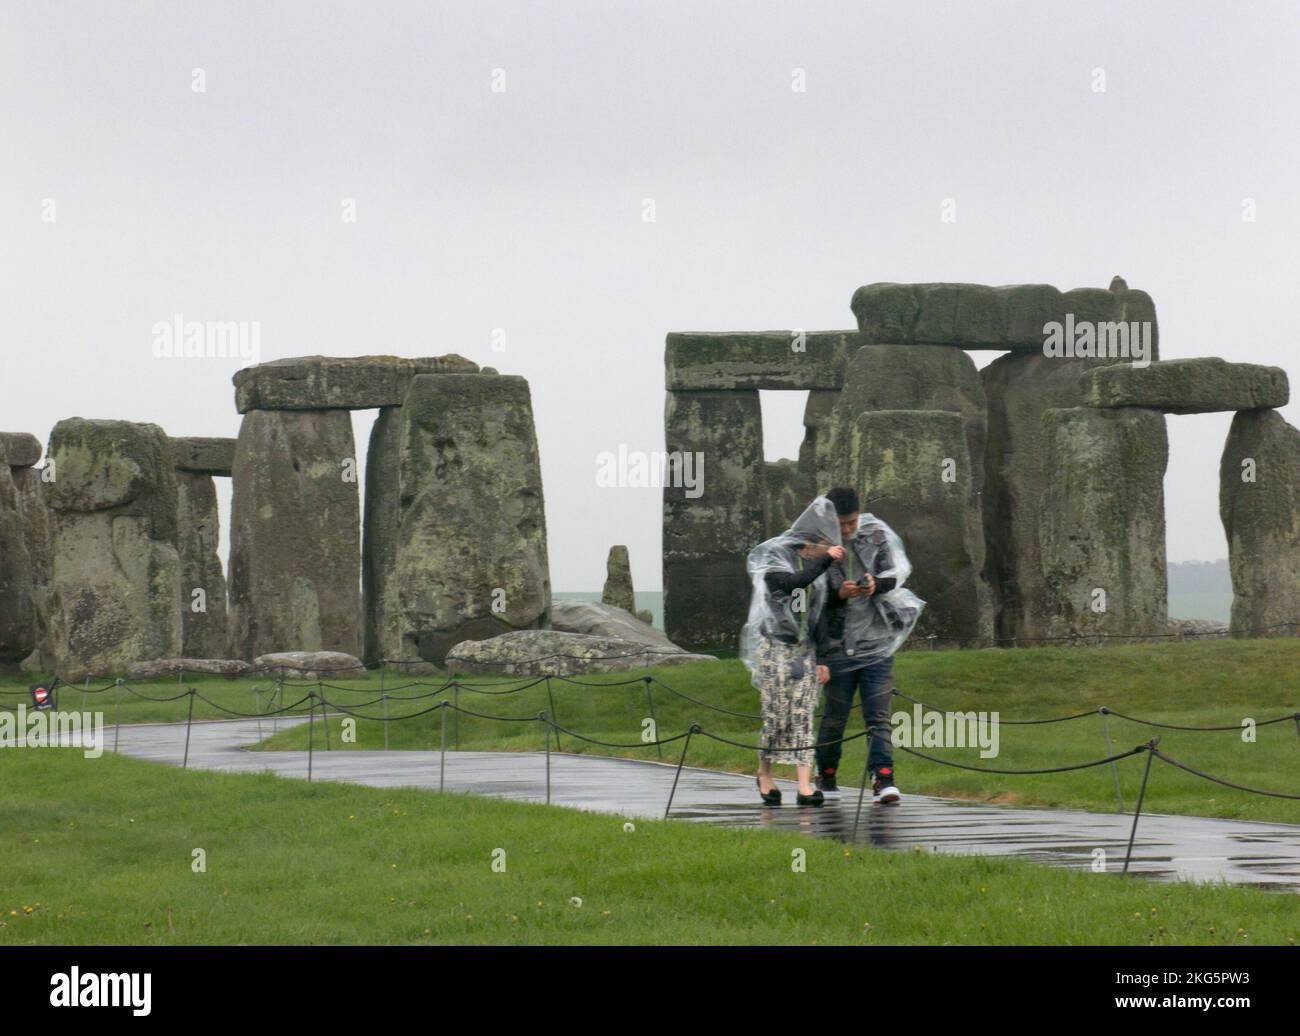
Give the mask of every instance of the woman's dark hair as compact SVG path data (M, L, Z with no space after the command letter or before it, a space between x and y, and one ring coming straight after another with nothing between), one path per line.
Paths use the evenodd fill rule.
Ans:
M860 511L860 505L857 491L850 487L836 487L829 490L825 495L833 504L838 516L843 517Z

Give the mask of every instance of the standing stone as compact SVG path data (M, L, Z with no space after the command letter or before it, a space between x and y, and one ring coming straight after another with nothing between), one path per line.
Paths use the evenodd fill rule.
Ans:
M1050 409L1084 406L1083 376L1098 365L1116 362L1108 359L1063 358L1028 352L1003 355L980 371L988 403L984 504L984 519L988 548L988 576L995 593L996 635L1010 643L1049 636L1050 616L1039 546L1039 534L1043 492L1052 475L1043 452L1043 414Z
M610 549L607 561L607 576L602 593L602 603L623 609L634 616L636 612L635 599L628 550L625 545L614 545Z
M56 477L43 488L51 513L53 556L49 598L49 651L58 673L65 678L124 673L136 662L181 654L180 563L177 547L177 487L168 437L156 425L74 418L58 422L51 433L49 455Z
M35 647L37 634L35 612L33 566L27 545L25 524L11 470L4 457L0 455L0 664L21 662Z
M1276 410L1239 412L1233 419L1220 465L1220 513L1227 538L1234 595L1231 616L1231 633L1235 637L1300 636L1300 431L1286 422Z
M342 410L252 411L243 417L234 455L230 573L229 577L231 654L244 660L279 651L336 651L354 655L360 650L360 521L354 444L350 414Z
M1047 410L1042 420L1044 478L1038 537L1044 582L1044 637L1163 636L1168 628L1163 482L1168 453L1165 419L1159 411L1135 408L1106 409L1078 408Z
M218 552L219 519L215 486L212 476L178 469L178 546L181 564L183 655L188 658L201 659L224 658L227 652L227 587Z
M981 646L992 634L991 594L984 580L984 536L973 474L967 459L968 429L961 413L939 410L911 411L871 410L859 414L845 444L845 482L859 489L865 509L888 523L902 539L914 569L905 585L927 602L913 640L934 637L938 647Z
M829 464L832 481L839 482L852 460L846 447L860 413L879 410L948 411L961 414L968 447L955 458L967 470L974 493L977 507L984 482L983 470L986 433L986 399L977 369L968 354L956 347L879 344L862 347L851 359L846 370L845 384L833 409L830 424Z
M765 494L760 402L757 390L669 392L665 412L666 445L671 464L664 488L663 558L665 631L671 640L689 650L735 645L748 613L750 586L745 566L747 553L764 538Z
M811 500L817 496L816 484L813 477L802 470L795 460L781 459L774 462L764 462L763 466L766 490L764 520L765 538L777 536L789 529Z
M800 446L798 461L800 470L810 479L819 493L830 487L831 471L831 425L834 408L840 396L840 390L813 389L809 391L803 419L805 432L803 441Z
M49 585L53 569L50 513L45 501L42 478L45 469L32 467L14 467L10 470L16 492L17 504L23 523L23 535L30 561L35 629L35 649L23 662L24 671L45 674L53 669L53 661L48 655L48 643Z
M529 388L524 378L498 375L431 374L416 376L399 412L402 431L399 473L400 490L393 567L384 599L395 603L396 618L385 616L385 626L396 629L396 642L383 644L385 658L441 662L453 645L514 630L544 628L550 621L550 584L541 475Z
M387 407L380 410L371 431L367 456L363 532L362 567L362 594L364 617L364 639L362 659L369 664L377 664L386 657L385 644L396 651L401 643L397 632L398 606L390 591L394 589L390 579L395 568L400 494L400 452L402 431L400 407Z

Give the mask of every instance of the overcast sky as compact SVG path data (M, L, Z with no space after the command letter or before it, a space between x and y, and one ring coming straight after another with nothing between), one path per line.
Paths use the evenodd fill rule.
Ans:
M1300 382L1294 315L1300 271L1300 17L1293 3L676 3L16 3L0 3L0 272L6 303L0 330L0 429L47 435L57 419L73 415L157 422L173 435L236 435L230 362L154 358L151 327L170 318L260 322L262 356L456 353L530 379L542 458L554 588L599 589L610 543L629 544L637 589L661 587L659 491L596 487L597 452L663 449L663 341L666 331L853 327L848 301L857 285L880 280L1106 286L1115 273L1156 299L1164 358L1207 356L1280 365ZM1226 556L1217 509L1217 465L1230 414L1169 418L1171 455L1166 487L1171 561ZM764 397L769 457L795 455L801 399ZM355 418L360 455L374 414ZM955 201L957 222L941 221L944 199ZM344 199L355 199L356 222L343 221Z

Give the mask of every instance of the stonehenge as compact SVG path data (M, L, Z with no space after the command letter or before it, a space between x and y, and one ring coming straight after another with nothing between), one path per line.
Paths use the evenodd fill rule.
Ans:
M927 602L913 646L1020 646L1168 636L1163 489L1169 416L1215 412L1235 414L1221 460L1219 499L1233 582L1232 636L1300 635L1300 433L1277 413L1290 399L1284 370L1212 357L1160 360L1155 303L1117 277L1109 287L1062 291L1047 285L867 284L852 295L853 330L668 333L665 348L665 475L662 502L665 641L687 653L734 647L750 598L744 559L754 544L787 528L811 497L840 482L858 488L864 507L900 531L914 564L909 584ZM469 665L527 666L522 651L611 631L553 623L544 497L529 384L450 354L430 357L295 357L247 367L233 376L237 437L171 437L154 424L73 417L56 423L46 448L27 432L0 432L0 665L68 678L195 671L234 674L260 659L299 657L295 672L321 672L323 656L424 671L454 656ZM798 458L765 460L760 391L807 391ZM627 549L612 548L602 605L638 628ZM232 479L229 563L220 560L216 478ZM377 409L362 476L350 411ZM972 351L1001 353L977 370ZM500 645L464 646L505 635Z
M1206 358L1160 361L1157 314L1151 297L1115 277L1107 288L873 283L857 289L850 302L857 330L669 333L665 348L666 443L669 456L700 456L706 475L691 496L672 484L664 488L664 599L666 632L673 640L701 650L732 644L744 619L740 581L748 548L778 531L799 503L839 482L855 486L864 506L898 528L915 562L910 584L928 603L915 640L940 646L1023 645L1168 635L1163 477L1167 459L1166 415L1236 411L1223 461L1220 510L1229 541L1234 586L1233 635L1300 620L1297 433L1275 411L1290 399L1286 374L1278 368ZM771 389L808 390L798 460L764 460L757 392ZM982 350L1002 353L978 372L968 352ZM1260 481L1241 482L1238 467L1253 457Z
M549 627L551 593L540 465L528 385L522 378L498 375L456 355L431 357L301 357L245 368L234 376L237 411L243 415L237 438L167 436L157 425L73 417L54 426L44 468L40 441L26 433L0 433L0 664L71 679L132 674L137 680L184 672L237 675L260 663L295 672L364 672L361 662L440 663L454 643L499 633ZM359 475L350 410L379 408L367 454L364 541ZM221 565L215 478L233 482L229 569Z

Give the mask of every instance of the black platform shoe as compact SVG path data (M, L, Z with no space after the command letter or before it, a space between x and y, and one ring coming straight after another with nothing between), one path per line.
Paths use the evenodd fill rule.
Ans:
M822 791L816 789L809 795L805 795L801 792L797 793L796 800L797 804L801 806L814 806L821 807L824 803L824 796Z
M779 788L774 786L770 792L763 792L760 779L756 777L756 785L758 786L763 802L768 805L779 805L782 800L782 794Z

